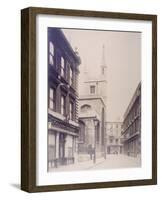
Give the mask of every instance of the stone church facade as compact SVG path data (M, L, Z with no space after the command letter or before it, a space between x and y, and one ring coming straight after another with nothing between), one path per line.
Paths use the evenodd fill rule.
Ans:
M106 75L107 71L107 68L104 61L104 45L103 48L103 60L102 64L99 68L98 74L100 75L96 77L90 77L89 72L86 71L84 77L84 81L82 87L83 87L83 91L80 95L78 100L79 102L79 120L80 130L78 144L78 151L79 155L84 154L84 159L86 153L87 157L88 158L89 158L89 154L93 153L95 151L97 155L97 157L100 157L105 156L105 152L106 146L105 142L106 140L105 128L106 114L106 97L107 83L107 79ZM97 123L94 122L97 121Z

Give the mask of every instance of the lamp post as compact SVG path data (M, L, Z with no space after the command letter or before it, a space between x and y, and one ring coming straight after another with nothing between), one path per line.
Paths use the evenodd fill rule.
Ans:
M106 158L107 148L107 137L106 133L107 135L106 130L106 126L105 128L104 131L105 129L104 136L104 158L106 161L107 156Z
M98 119L96 118L95 117L93 121L94 121L95 132L94 135L94 157L93 162L95 165L96 161L96 147L97 133Z

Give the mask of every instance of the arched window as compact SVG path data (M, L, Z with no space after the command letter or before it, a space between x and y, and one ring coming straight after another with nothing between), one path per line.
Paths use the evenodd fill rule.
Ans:
M86 104L82 106L81 107L81 112L86 112L90 110L91 110L91 106L87 104Z

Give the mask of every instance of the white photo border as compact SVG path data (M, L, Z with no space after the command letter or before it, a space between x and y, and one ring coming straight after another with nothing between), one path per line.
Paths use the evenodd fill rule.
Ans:
M102 18L82 17L75 17L56 15L47 15L39 14L36 18L36 72L37 70L36 79L36 94L37 98L36 103L36 175L36 186L52 185L84 183L103 182L117 181L134 180L152 179L152 22L144 20L134 20ZM48 120L47 105L47 89L48 79L47 72L48 74L47 59L47 27L57 27L64 28L104 30L121 31L136 31L141 32L142 36L141 43L141 81L142 98L141 99L142 108L141 127L141 142L142 164L140 168L114 169L91 171L58 172L48 173L47 170L47 126Z

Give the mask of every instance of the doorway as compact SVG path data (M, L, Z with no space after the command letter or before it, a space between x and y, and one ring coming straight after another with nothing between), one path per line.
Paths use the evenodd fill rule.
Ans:
M60 133L59 136L59 157L60 165L64 165L66 163L65 154L65 141L66 143L65 137L66 137L64 133Z

